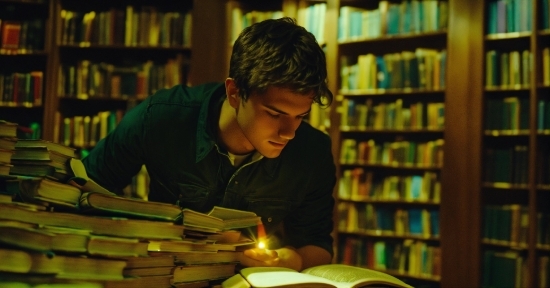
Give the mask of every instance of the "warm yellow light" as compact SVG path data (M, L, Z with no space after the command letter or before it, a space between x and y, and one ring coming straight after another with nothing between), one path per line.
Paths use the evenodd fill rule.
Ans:
M263 241L259 241L258 246L258 248L263 249L265 248L265 243Z

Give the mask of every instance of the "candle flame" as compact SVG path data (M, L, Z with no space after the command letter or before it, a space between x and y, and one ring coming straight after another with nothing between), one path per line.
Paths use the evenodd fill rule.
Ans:
M263 249L266 247L264 242L263 241L259 241L258 246L258 248Z

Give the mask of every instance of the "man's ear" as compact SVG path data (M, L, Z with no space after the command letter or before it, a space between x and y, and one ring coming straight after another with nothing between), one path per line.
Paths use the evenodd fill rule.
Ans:
M240 98L238 94L238 89L236 86L234 79L228 77L225 81L225 86L227 98L231 106L235 108L238 107Z

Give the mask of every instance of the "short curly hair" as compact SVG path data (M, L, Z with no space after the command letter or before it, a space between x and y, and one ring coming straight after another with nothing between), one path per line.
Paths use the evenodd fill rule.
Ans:
M305 95L313 94L315 103L325 106L330 105L333 100L333 95L327 85L327 79L326 60L324 52L317 42L314 36L304 28L296 24L294 19L287 17L277 19L271 19L256 23L244 29L240 34L234 44L230 61L229 77L233 78L239 91L239 96L246 101L252 92L263 93L271 86L289 89L294 92Z

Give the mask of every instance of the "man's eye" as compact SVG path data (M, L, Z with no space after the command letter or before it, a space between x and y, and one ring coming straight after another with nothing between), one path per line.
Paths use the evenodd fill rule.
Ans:
M269 112L268 111L268 115L273 118L277 118L281 115L280 114L276 114Z

